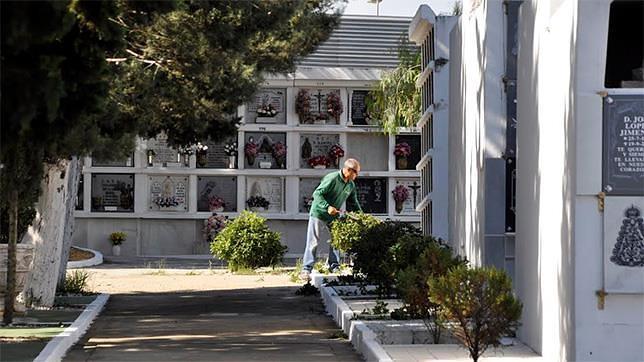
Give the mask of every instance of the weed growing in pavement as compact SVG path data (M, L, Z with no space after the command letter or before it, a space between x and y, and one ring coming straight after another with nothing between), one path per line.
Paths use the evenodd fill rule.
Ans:
M257 275L258 273L255 269L249 268L240 268L242 267L238 268L233 272L233 274L238 275Z
M143 274L147 275L165 275L167 274L165 269L166 267L166 261L165 259L161 259L157 261L156 262L156 269L157 270L145 273ZM146 268L151 269L153 269L154 262L146 262Z
M58 292L62 294L91 294L91 292L88 288L88 282L91 276L89 272L79 269L77 269L67 273L63 285L59 287Z
M188 276L192 276L201 275L201 272L195 271L196 270L191 270L189 271L184 275Z
M299 281L299 276L302 270L303 266L303 262L301 258L298 258L296 262L295 269L290 272L289 273L289 277L290 281L294 283L298 283Z

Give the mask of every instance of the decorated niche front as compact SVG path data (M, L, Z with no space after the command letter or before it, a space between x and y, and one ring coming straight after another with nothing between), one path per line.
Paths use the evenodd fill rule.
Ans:
M202 212L237 212L237 177L225 176L199 176L197 183L197 211Z
M317 124L321 125L328 124L339 124L343 111L343 104L340 89L327 89L305 88L300 88L297 93L295 103L295 107L299 120L300 124Z
M221 169L226 168L237 168L236 165L237 156L239 149L237 143L236 137L232 137L220 142L214 142L209 140L201 143L207 147L199 147L195 150L196 162L196 168L217 168Z
M284 188L284 180L280 177L247 177L246 182L246 190L247 208L248 206L248 201L251 197L262 198L268 202L268 206L263 209L267 212L278 213L283 212Z
M355 181L358 200L364 213L385 214L388 212L387 207L388 195L387 178L375 177L358 177Z
M361 165L361 170L366 171L388 171L388 166L389 155L388 146L388 137L381 134L371 133L367 134L351 133L347 133L347 157L352 157L357 159Z
M257 92L251 102L247 105L246 122L249 123L265 123L286 124L286 96L286 89L280 88L265 88Z
M177 211L184 212L188 210L188 188L189 184L187 176L149 176L149 185L150 189L149 196L149 210L154 211Z
M134 212L134 174L92 174L91 195L91 212Z
M396 160L396 170L415 170L416 164L420 161L421 155L421 140L420 135L398 135L395 137L394 156Z
M373 119L372 115L368 111L368 104L370 100L370 90L352 90L350 93L350 104L349 102L350 111L350 124L356 126L360 125L371 126L379 125L378 124L377 120Z
M181 156L177 150L168 146L167 140L168 136L162 133L153 138L147 140L146 158L148 161L148 166L159 167L180 167L184 165L181 159Z
M308 213L312 204L313 198L313 193L321 181L321 178L300 178L299 183L299 199L298 204L300 213Z
M245 132L244 137L245 144L243 149L245 164L245 168L249 168L282 169L286 168L287 149L286 146L286 133L281 133Z
M393 201L395 204L395 212L401 214L415 214L416 212L415 208L421 198L420 185L420 180L416 179L396 179L394 189L391 196Z
M640 293L644 293L644 197L606 197L604 211L604 266L605 288L607 292Z
M339 143L339 134L314 134L302 133L300 136L300 168L315 168L318 164L325 166L316 168L337 168L342 161L342 157L334 157L337 155L332 152L332 146L340 147L344 153L343 147Z

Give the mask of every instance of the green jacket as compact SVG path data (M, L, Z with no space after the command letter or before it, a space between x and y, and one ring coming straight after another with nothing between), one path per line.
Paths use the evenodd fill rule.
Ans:
M328 223L334 220L338 216L331 216L328 212L328 207L333 206L339 210L342 205L346 200L346 206L348 211L362 211L358 201L355 183L350 180L345 182L342 176L342 171L336 171L326 175L322 180L320 184L313 193L313 200L310 211L310 216L317 218Z

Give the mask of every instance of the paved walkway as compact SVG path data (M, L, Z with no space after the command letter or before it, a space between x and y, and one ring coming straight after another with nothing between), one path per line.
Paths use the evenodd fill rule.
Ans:
M176 292L142 292L144 286L137 292L113 294L106 308L80 342L67 355L64 361L168 361L172 360L195 361L355 361L362 360L346 339L338 338L340 331L326 314L318 296L295 296L296 286L274 286L250 288L246 284L244 289L230 289L222 290L204 285L204 290ZM181 282L175 278L190 280L190 276L175 276L169 270L167 276L145 275L152 284L171 277L174 282ZM212 275L208 278L217 279L218 275Z

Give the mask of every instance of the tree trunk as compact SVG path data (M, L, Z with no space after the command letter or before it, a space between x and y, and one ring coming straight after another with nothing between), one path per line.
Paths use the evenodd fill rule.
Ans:
M66 175L68 180L67 185L68 191L65 206L65 219L61 253L61 257L57 285L63 285L65 280L67 263L69 259L70 248L72 244L72 239L75 225L74 214L77 196L78 194L78 188L81 171L81 163L75 155L71 160Z
M7 249L7 285L4 300L3 323L5 325L11 324L13 320L15 296L16 284L16 266L17 262L16 258L16 254L18 230L18 193L16 189L10 193L9 208L9 237Z
M36 208L36 216L22 242L34 245L33 268L25 284L25 298L27 306L51 307L53 305L60 267L65 227L67 198L70 197L67 184L69 160L61 160L56 165L46 164L45 168L44 177L41 183L41 193Z

